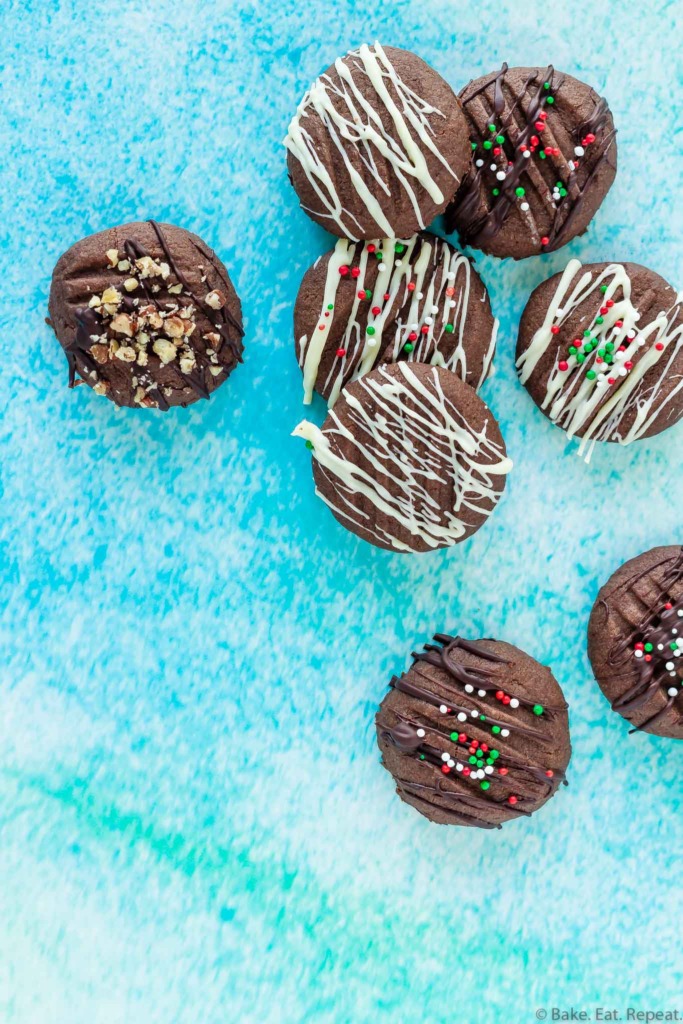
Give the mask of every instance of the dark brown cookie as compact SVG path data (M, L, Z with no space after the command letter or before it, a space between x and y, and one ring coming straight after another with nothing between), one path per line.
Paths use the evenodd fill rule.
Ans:
M624 444L653 435L676 423L683 415L683 311L675 290L653 271L634 264L596 264L584 266L572 259L563 273L544 281L532 294L521 320L517 348L517 365L522 382L540 409L571 436L583 438L582 450L591 451L594 441L609 441Z
M241 306L225 267L199 237L176 226L149 221L132 223L100 232L76 243L59 259L53 274L49 303L50 323L66 353L69 366L69 386L82 381L120 406L166 409L172 406L187 406L201 397L207 398L224 381L243 356Z
M304 420L293 433L306 439L312 449L314 478L318 492L341 524L374 545L391 550L422 552L456 544L478 531L494 509L502 493L511 464L496 419L474 390L448 370L422 364L402 362L381 367L348 385L320 429Z
M467 123L455 93L441 77L414 53L377 44L368 48L367 44L339 59L315 81L299 105L285 139L290 177L306 213L334 234L355 240L382 237L406 238L426 227L447 207L469 166L471 153Z
M587 229L616 176L617 152L614 124L607 104L591 87L552 68L510 68L504 63L501 70L471 82L459 95L468 121L475 163L447 214L448 231L457 229L462 243L496 256L519 259L559 248Z
M414 653L411 669L399 677L394 677L375 719L382 762L395 779L398 795L430 820L438 823L493 828L512 818L531 815L553 795L564 778L571 752L566 701L550 670L513 645L490 639L473 642L438 633L422 653Z
M492 315L488 292L467 257L438 237L423 232L407 240L385 239L353 243L340 238L335 248L317 261L305 274L296 301L294 319L298 359L304 375L304 402L309 403L314 389L334 405L342 387L378 365L403 360L444 366L476 389L483 383L491 368L498 324Z
M601 589L591 614L588 630L588 653L598 684L614 710L618 712L638 730L670 738L683 739L683 549L679 545L655 548L623 564Z

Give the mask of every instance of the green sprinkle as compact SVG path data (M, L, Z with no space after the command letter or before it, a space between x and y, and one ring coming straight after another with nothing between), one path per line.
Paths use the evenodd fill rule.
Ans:
M603 294L607 292L608 285L602 285L600 288L600 290Z
M501 731L501 727L500 727L496 725L492 726L492 733L497 735Z
M471 146L472 150L476 150L478 146L478 143L476 142L471 142Z
M408 342L403 347L403 348L406 353L410 353L413 351L414 347L412 343Z
M604 348L600 348L599 350L598 348L598 354L600 358L604 358L606 354L606 353Z
M368 325L366 329L368 335L374 335L375 333L375 327L371 325Z
M590 337L591 332L590 331L589 329L585 329L583 333L584 337Z
M577 363L581 364L585 362L586 356L581 352L577 352L576 357Z
M615 347L613 342L609 342L605 344L605 349L607 353L613 352Z
M452 732L450 735L450 739L454 742L458 741L460 735L456 732Z
M560 195L563 199L565 197L569 194L568 193L566 188L562 187L560 190Z
M608 365L612 365L614 361L614 356L608 353L605 357L605 361Z
M515 189L515 194L519 197L521 197L525 195L525 191L524 187L520 186Z
M420 760L425 760L425 756L424 754L420 754L419 757Z
M544 160L546 159L546 155L544 151L542 149L539 153L539 155L540 159Z
M546 98L546 102L551 105L554 104L554 99L551 95Z
M314 447L313 443L309 440L307 440L306 443L306 448L313 451Z
M549 82L545 82L544 84L544 88L545 90L549 90L550 88L550 84Z
M537 704L533 706L533 713L537 716L539 716L543 714L544 709L542 705L538 704Z
M483 145L484 149L489 150L492 148L493 144L490 140L484 140Z
M484 762L482 759L478 759L476 762L477 767L481 768L482 767L484 766Z
M578 350L575 346L570 346L568 350L569 354L572 355L576 355Z
M382 260L383 258L383 254L381 251L377 251L379 252L376 252L376 257L378 260Z
M596 371L592 370L588 370L586 374L587 379L592 380L596 379L597 376Z
M366 289L365 292L365 298L369 301L372 297L372 292L370 289Z
M395 246L395 253L400 254L404 252L405 247L402 243L397 243Z
M446 332L451 333L453 332L454 328L453 324L448 323L450 324L446 324L445 329Z
M495 134L497 130L495 125L491 124L487 127L489 127L489 131L494 134Z
M476 757L473 755L471 755L468 760L470 764L476 764Z
M486 719L485 715L481 714L479 716L479 721L482 722L486 721Z
M500 189L496 187L492 189L492 193L494 196L498 196L500 193Z
M644 646L645 651L649 653L654 649L652 643L646 643Z
M499 751L495 749L490 750L490 755L494 760L498 758L500 755Z
M669 645L672 650L676 650L677 648L677 643L673 642Z
M494 760L492 757L488 757L486 760L486 765L490 765L489 766L494 764Z
M602 316L598 316L596 319L596 324L601 324L604 322L604 318Z
M491 787L489 782L485 780L486 781L482 781L480 785L482 790L487 790Z
M502 135L497 135L496 137L496 141L497 143L502 145L505 141L505 137Z
M333 304L328 304L327 309L331 311L334 307Z

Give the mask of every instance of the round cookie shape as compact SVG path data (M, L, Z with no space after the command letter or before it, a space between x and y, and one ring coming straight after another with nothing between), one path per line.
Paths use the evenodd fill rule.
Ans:
M304 403L310 403L314 389L333 405L344 386L378 365L404 360L446 367L477 389L490 373L499 322L492 315L488 293L469 259L442 239L426 232L406 240L378 239L364 243L340 239L333 250L318 260L305 274L296 301L294 319L298 360L304 376Z
M613 708L634 726L631 732L640 730L663 737L683 739L683 547L675 545L655 548L628 561L620 567L600 590L589 620L588 635L588 653L597 682Z
M677 292L653 271L635 264L595 264L582 266L578 260L571 260L563 272L542 283L532 294L521 319L517 348L517 366L520 379L539 408L571 437L583 438L580 451L590 454L596 440L623 444L654 435L676 423L683 414L683 309Z
M473 641L438 633L422 653L412 653L412 665L406 673L394 678L375 718L383 765L393 776L399 797L433 822L495 829L510 819L531 815L551 797L563 781L571 752L567 707L560 687L550 670L511 644L491 639Z
M342 525L376 546L398 552L423 552L452 545L468 538L482 526L499 501L511 466L496 419L474 390L445 368L401 362L380 367L347 386L321 429L304 420L292 433L307 440L312 451L316 491Z
M119 406L167 409L172 406L186 406L201 398L208 398L242 360L243 336L240 302L224 265L197 235L175 226L146 220L115 227L82 239L61 256L53 273L49 301L49 322L65 351L69 368L69 386L84 382Z
M449 231L457 230L462 244L472 246L494 256L519 259L556 250L587 229L616 176L617 157L616 132L606 100L597 95L591 87L552 68L509 68L505 63L500 70L471 82L459 95L468 121L474 161L472 168L445 217Z
M306 213L333 234L354 240L387 237L408 237L427 226L449 204L469 166L471 153L467 123L454 91L432 68L411 52L378 44L365 45L337 60L311 86L298 107L285 139L290 178Z

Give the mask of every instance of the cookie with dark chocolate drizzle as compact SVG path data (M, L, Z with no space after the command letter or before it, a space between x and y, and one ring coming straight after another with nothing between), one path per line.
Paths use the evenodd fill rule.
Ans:
M587 228L615 178L617 161L616 134L607 102L587 85L552 68L510 68L504 63L501 70L471 82L459 96L470 125L473 166L445 216L448 231L458 230L461 242L497 256L519 259L560 248Z
M564 780L571 752L566 701L551 671L514 646L491 639L472 641L439 633L420 653L412 653L413 662L407 673L393 678L375 720L383 764L393 775L399 796L430 820L440 823L493 828L514 817L529 816L549 799Z
M50 322L67 356L70 388L83 381L121 406L155 407L164 410L176 405L186 406L199 398L208 398L242 359L243 348L240 303L225 267L199 237L181 228L150 221L127 224L80 240L60 258L54 271L49 302Z
M601 589L591 615L588 632L589 656L597 681L612 707L633 725L632 732L640 730L665 737L683 739L683 549L679 545L653 549L625 563Z

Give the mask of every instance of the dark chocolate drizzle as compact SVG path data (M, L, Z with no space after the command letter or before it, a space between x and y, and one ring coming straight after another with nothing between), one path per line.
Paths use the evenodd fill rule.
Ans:
M419 756L429 772L423 783L396 778L398 790L413 802L448 813L455 820L488 828L501 827L488 821L481 812L490 811L492 804L499 806L510 816L528 815L566 780L564 771L554 768L549 778L544 768L527 763L508 750L500 749L494 773L488 776L490 790L482 791L459 773L443 774L442 751L417 734L418 728L443 737L444 745L468 748L472 741L471 728L479 728L477 719L453 723L453 716L480 708L488 726L497 725L533 739L542 746L549 740L546 732L518 720L517 714L505 719L488 714L490 706L475 692L462 694L468 705L458 702L459 692L435 687L435 680L419 670L422 662L437 667L458 687L469 685L488 694L504 688L506 660L477 643L445 634L437 634L434 638L435 644L426 644L423 652L413 652L411 671L391 680L391 687L421 702L437 707L446 706L449 711L443 716L444 728L419 716L405 716L392 707L392 714L399 720L389 727L378 720L379 734L407 756ZM481 666L459 662L453 655L458 650L471 654L482 662ZM568 707L563 705L544 705L543 715L550 719ZM533 707L534 702L516 694L520 709ZM470 730L464 742L451 740L452 731L462 735L465 728ZM511 792L519 793L517 805L510 805L507 801ZM452 759L468 762L468 754L455 752ZM494 736L490 746L504 746L504 739L500 741ZM489 748L491 736L487 733L483 740ZM504 777L496 773L502 767L508 770Z
M612 709L628 717L648 703L660 688L668 690L673 682L665 666L667 662L676 659L670 646L674 636L683 636L683 617L679 617L678 612L683 610L683 597L676 600L672 599L671 589L683 581L683 546L678 555L663 576L658 597L654 600L645 601L643 614L613 646L608 655L608 664L617 669L637 662L637 677L612 704ZM630 730L631 734L654 725L664 717L683 694L682 688L674 695L668 695L663 707L639 725ZM656 567L650 567L629 580L624 589L639 599L636 588L639 582L651 574ZM634 647L637 642L653 644L651 660L636 659L633 652ZM680 657L680 667L677 674L679 682L683 673L683 657ZM602 604L608 618L611 612L610 607L603 599ZM615 595L609 600L615 605ZM658 650L659 643L663 645L663 651Z
M155 220L148 220L156 235L165 258L177 280L183 286L184 292L209 320L221 337L221 346L226 343L237 362L243 362L244 345L242 341L244 334L242 326L229 310L227 304L220 310L213 309L191 286L175 260L167 239L160 225ZM72 342L65 347L68 367L68 387L73 388L77 382L75 374L81 371L77 365L77 359L89 373L98 372L100 368L90 353L92 346L106 334L103 324L95 310L89 307L79 307L76 311L76 331ZM182 375L200 398L209 399L210 391L207 375L209 363ZM124 240L122 248L126 255L132 262L145 256L153 258L148 250L133 238ZM144 294L146 301L161 309L162 303L158 295L151 291L145 278L139 278L138 282ZM168 411L169 404L158 382L152 382L154 386L154 397L160 410ZM195 247L201 258L209 261L218 274L211 250L201 250L195 243ZM137 307L130 296L123 294L121 305L130 313ZM195 357L198 361L203 354L195 349Z
M507 164L505 180L497 184L501 194L494 198L487 193L482 196L483 167L472 170L446 215L446 226L449 233L457 227L462 244L483 245L498 234L516 202L516 190L524 174L526 183L534 184L527 173L530 160L524 157L521 147L529 145L535 123L546 106L552 88L559 90L565 77L558 76L551 64L540 76L538 70L528 76L521 90L515 94L510 109L501 123L500 118L506 109L504 87L508 66L505 62L493 81L489 81L470 92L462 103L478 136L471 141L481 142L488 137L487 128L492 119L507 138L501 147ZM600 142L600 149L594 152L592 158L595 162L585 181L580 186L576 170L571 170L565 185L568 196L553 209L553 224L544 235L548 240L541 251L549 252L565 244L583 207L587 190L607 156L616 133L613 129ZM596 134L604 128L610 112L606 100L600 96L591 115L574 130L573 139L577 145L589 132ZM492 83L494 90L492 106L484 118L476 119L467 109L472 100L485 93ZM508 130L517 126L515 114L528 94L530 96L522 125L513 144L509 138ZM552 162L557 158L549 157L544 162L555 179L565 168ZM550 183L544 178L544 185L550 192ZM545 82L550 84L550 90L545 89ZM482 201L486 208L481 212Z

